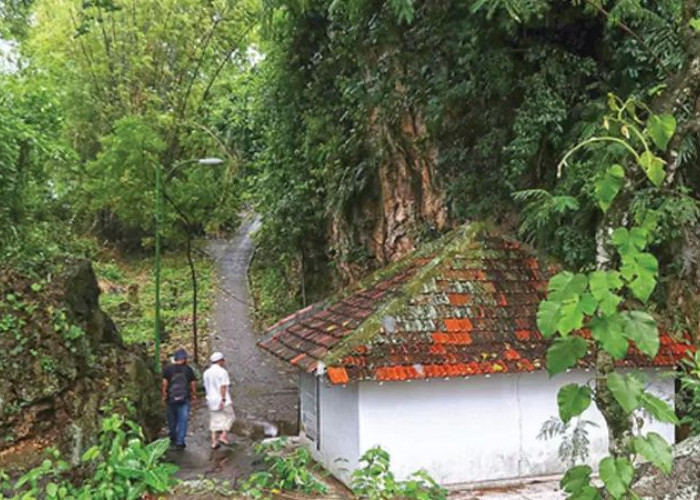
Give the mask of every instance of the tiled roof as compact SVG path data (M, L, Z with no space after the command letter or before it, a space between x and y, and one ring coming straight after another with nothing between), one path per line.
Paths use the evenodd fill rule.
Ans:
M536 329L537 304L544 298L548 274L534 257L517 243L489 233L474 225L453 232L423 251L413 254L391 268L378 272L368 282L342 297L308 307L282 320L268 329L260 347L307 372L313 372L323 361L330 383L341 384L361 380L402 380L513 372L526 372L544 368L544 358L548 343ZM660 353L652 361L632 347L623 363L632 366L672 366L686 351L687 345L662 334ZM594 365L590 355L579 362L581 369Z

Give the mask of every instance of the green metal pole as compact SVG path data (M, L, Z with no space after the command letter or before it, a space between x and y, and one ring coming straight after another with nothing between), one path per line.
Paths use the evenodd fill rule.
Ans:
M162 202L162 175L161 166L158 163L155 174L156 181L155 190L155 260L154 264L155 284L155 310L154 319L155 363L155 369L157 375L161 372L160 349L160 338L161 328L160 305L161 251Z

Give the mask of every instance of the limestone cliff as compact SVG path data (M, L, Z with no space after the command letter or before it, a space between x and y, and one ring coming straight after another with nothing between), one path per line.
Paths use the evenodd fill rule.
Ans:
M380 163L372 186L361 199L357 199L345 212L332 214L329 234L331 245L337 250L336 261L342 276L346 281L352 281L366 274L368 266L349 257L350 251L362 248L376 267L380 267L413 251L426 233L432 237L447 226L448 219L443 190L436 180L437 149L430 143L422 115L416 111L404 113L397 127L392 127L379 117L376 110L369 119L378 145L377 150L388 151Z
M674 447L674 461L672 474L668 476L664 475L660 470L648 464L643 467L641 474L641 478L634 487L634 491L643 499L654 500L690 500L697 499L700 495L700 436L696 436L680 443Z
M40 449L49 444L56 444L74 458L92 441L99 427L99 421L105 404L124 409L127 401L134 407L134 417L152 437L162 424L156 379L143 353L124 346L113 322L98 306L99 290L91 264L85 260L60 263L58 273L38 281L12 271L0 270L0 371L2 378L0 395L0 468L33 460Z

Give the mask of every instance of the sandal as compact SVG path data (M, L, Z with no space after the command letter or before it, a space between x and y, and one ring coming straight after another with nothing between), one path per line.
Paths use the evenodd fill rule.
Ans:
M211 449L214 450L218 449L220 447L220 443L217 442L215 445L211 445Z

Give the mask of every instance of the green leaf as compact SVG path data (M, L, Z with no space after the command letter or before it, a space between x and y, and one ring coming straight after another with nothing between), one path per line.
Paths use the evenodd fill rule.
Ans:
M600 176L595 180L595 197L604 213L611 205L624 184L625 172L621 165L615 164L608 169Z
M57 495L58 491L58 487L55 483L51 482L53 483L48 483L46 486L46 492L49 496L54 497Z
M569 422L573 417L581 414L590 406L592 393L589 387L576 384L569 384L561 388L558 393L557 399L559 410L561 420L565 423Z
M627 353L629 345L628 339L624 336L624 327L625 325L624 318L620 313L605 317L598 317L593 319L590 324L591 333L593 338L599 342L605 351L618 360L624 358Z
M622 256L628 254L641 252L646 246L648 233L644 229L636 227L629 231L623 227L619 227L613 231L612 238L612 242Z
M633 441L635 451L658 468L667 475L671 472L672 466L672 450L670 445L665 441L663 437L656 433L650 431L646 437L636 436Z
M546 363L548 372L553 375L563 372L572 367L582 358L587 354L587 343L583 338L576 336L568 336L566 337L557 337L546 353Z
M546 300L544 300L538 305L537 320L537 326L542 335L548 338L552 336L557 331L556 326L561 315L560 308L560 304Z
M676 129L676 120L672 114L663 114L661 115L652 115L649 119L647 125L649 135L656 146L662 151L666 151L668 144Z
M656 286L656 278L658 271L658 262L655 256L650 253L644 252L623 258L623 264L620 270L626 278L630 281L628 286L635 296L644 302L648 301Z
M588 279L586 275L580 273L576 274L566 271L564 271L552 277L549 282L548 287L548 300L559 302L572 299L577 297L585 291L588 285Z
M689 25L694 31L699 32L700 32L700 19L698 18L694 18L689 21Z
M654 358L658 352L660 342L658 328L655 319L647 313L642 311L627 311L623 313L625 323L624 332L626 337L635 342L636 347L651 358Z
M571 332L582 328L585 316L583 303L576 297L562 302L560 310L561 314L557 325L557 329L563 337Z
M640 404L647 411L658 421L678 425L679 421L673 408L668 404L659 398L649 393L644 393L641 397Z
M98 446L92 446L92 447L85 451L82 456L82 461L85 462L91 461L98 457L100 454L100 450Z
M641 403L641 399L644 385L641 381L631 374L623 376L615 372L611 372L607 377L607 385L615 398L625 412L630 413L639 407Z
M552 196L552 210L557 213L564 214L569 211L574 211L579 209L580 205L577 199L571 196Z
M589 485L583 487L580 491L568 497L567 500L602 500L602 496L596 487Z
M581 492L585 486L590 485L590 479L592 472L591 466L585 465L578 465L580 466L575 466L567 470L564 476L560 481L560 487L566 492L575 494Z
M617 311L617 307L622 300L622 297L612 292L612 290L618 290L622 287L623 283L620 277L620 273L616 271L593 271L589 276L590 289L593 296L599 303L598 305L601 311L607 316L611 315Z
M649 179L655 186L660 187L663 183L666 174L664 169L665 161L648 151L646 151L639 156L639 163Z
M635 469L628 459L624 458L605 457L600 463L599 468L599 475L609 493L616 499L621 498L627 491L633 480Z

